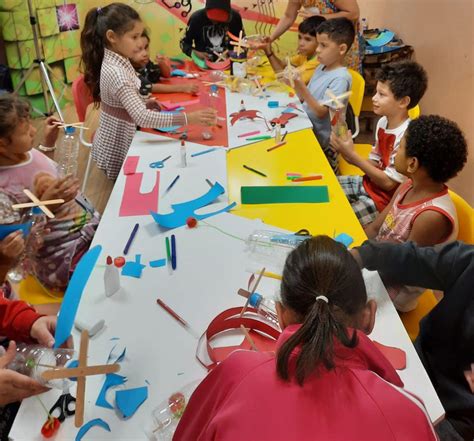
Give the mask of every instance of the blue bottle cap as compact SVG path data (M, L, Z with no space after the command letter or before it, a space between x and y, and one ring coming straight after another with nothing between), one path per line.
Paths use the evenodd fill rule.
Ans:
M262 299L263 298L262 295L261 295L256 292L252 293L254 294L251 294L249 298L248 298L250 306L255 308L258 307L258 306Z
M68 126L65 128L66 134L74 134L75 132L75 127L69 126Z
M211 92L216 93L218 92L218 86L214 84L213 83L210 87Z

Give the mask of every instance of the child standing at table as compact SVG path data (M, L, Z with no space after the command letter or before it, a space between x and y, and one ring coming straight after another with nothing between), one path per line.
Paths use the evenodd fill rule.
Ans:
M195 83L165 84L160 83L160 77L168 78L172 75L168 57L157 56L155 65L150 59L150 51L149 47L150 39L147 32L143 31L142 37L143 49L130 60L138 75L141 82L140 94L147 96L151 93L182 93L197 94L199 90L199 86Z
M387 206L377 217L374 222L366 227L367 236L376 240L400 243L411 240L420 246L430 246L442 244L457 240L458 226L456 209L448 193L446 182L457 175L462 169L467 159L467 144L462 132L455 123L436 115L422 116L410 122L396 154L394 165L397 171L409 178L398 189ZM389 280L385 280L389 285L387 289L397 309L404 312L414 309L417 305L417 299L424 289L416 287L391 285Z
M298 54L290 58L291 65L299 68L301 78L305 85L309 83L318 64L316 53L316 49L318 44L317 39L317 30L320 24L325 21L325 18L320 16L312 16L302 21L298 27ZM264 51L275 72L280 72L286 67L287 63L276 56L273 51L270 42L264 47Z
M331 128L329 108L336 108L334 103L325 105L320 103L330 98L327 92L331 91L334 95L338 96L350 90L352 83L352 78L344 64L344 57L354 41L355 31L352 22L345 18L338 18L325 21L318 26L317 34L318 45L316 49L317 58L320 64L316 69L307 87L302 79L295 79L295 90L311 120L316 137L330 164L334 171L338 173L337 153L329 147Z
M12 208L12 204L31 202L22 190L28 189L41 200L64 199L64 204L48 206L56 217L36 225L30 229L27 253L28 272L34 275L42 285L49 289L61 291L66 288L76 264L89 247L91 243L99 222L99 215L78 191L79 187L78 179L69 176L63 177L59 176L56 163L36 149L32 149L32 142L37 130L31 125L29 103L12 94L2 94L0 101L0 224L22 224L22 217L29 214L29 208L18 210ZM54 118L48 118L45 130L46 147L54 145L58 134L58 129L54 122ZM13 259L21 256L12 254L11 243L9 248L2 247L3 253L0 259L3 263L14 263ZM23 247L23 243L17 243L17 249ZM16 240L10 236L4 239ZM35 243L38 238L42 243Z
M427 75L422 66L412 61L402 61L383 65L378 75L376 94L372 97L374 114L381 116L375 130L375 143L367 160L354 151L352 136L343 137L331 136L331 147L342 155L346 161L359 167L366 174L363 176L339 176L338 179L356 215L363 227L373 221L379 213L385 208L399 185L404 180L404 176L396 171L394 162L400 142L410 121L408 110L414 108L423 96L427 88Z
M212 109L206 109L190 113L179 113L159 112L159 104L153 100L144 101L139 92L140 82L129 60L142 50L143 43L142 38L144 26L137 12L128 5L120 3L112 3L107 6L91 9L86 16L84 28L81 34L82 61L85 71L84 78L91 91L95 103L100 103L101 110L99 126L93 141L92 156L100 169L104 170L109 179L116 179L131 144L137 126L148 128L153 128L192 124L214 125L216 121L216 112Z
M395 370L365 334L371 332L374 325L376 307L375 300L368 301L363 278L357 263L345 247L326 236L317 236L303 242L289 254L285 264L281 285L281 298L277 305L277 314L283 331L277 342L277 354L249 351L236 351L209 373L193 394L172 440L221 441L248 440L296 440L300 441L327 440L376 441L384 440L403 441L435 441L436 437L422 403L402 389L403 384Z

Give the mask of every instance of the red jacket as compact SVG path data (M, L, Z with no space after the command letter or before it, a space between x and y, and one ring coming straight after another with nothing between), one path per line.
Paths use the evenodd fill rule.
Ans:
M402 383L396 372L385 358L365 335L358 332L359 343L356 348L351 349L339 344L335 344L336 368L330 371L323 369L307 378L302 388L295 381L285 382L277 378L274 354L249 351L236 351L210 373L195 391L177 428L173 440L196 441L216 440L221 441L383 441L433 441L437 438L424 408L420 401L401 389ZM300 325L291 325L285 329L278 341L278 346L293 334Z
M33 324L41 315L26 303L22 301L16 301L3 298L3 293L0 289L0 335L4 336L10 339L23 342L32 342L30 331Z

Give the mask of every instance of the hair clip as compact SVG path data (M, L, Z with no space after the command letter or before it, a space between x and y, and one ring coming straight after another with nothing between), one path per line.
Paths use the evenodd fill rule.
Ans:
M322 300L323 301L328 304L329 303L329 299L326 296L320 295L316 297L316 301Z

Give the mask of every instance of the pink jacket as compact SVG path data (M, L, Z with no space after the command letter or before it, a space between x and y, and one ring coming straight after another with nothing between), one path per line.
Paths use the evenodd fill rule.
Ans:
M200 441L216 440L223 441L303 441L307 440L336 441L429 441L437 439L422 403L402 389L403 385L397 373L370 340L363 333L358 332L359 344L353 349L345 347L339 343L335 344L336 368L329 371L324 368L307 379L301 388L295 381L285 382L277 378L274 354L249 351L236 351L210 373L195 391L178 426L173 441ZM300 325L291 325L285 329L278 341L279 346L294 333Z

